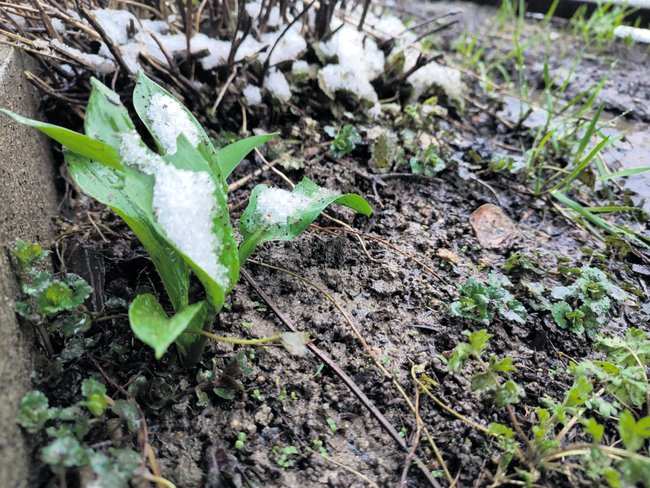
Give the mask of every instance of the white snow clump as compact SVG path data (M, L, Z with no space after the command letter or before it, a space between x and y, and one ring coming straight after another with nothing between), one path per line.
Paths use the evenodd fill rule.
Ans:
M290 86L284 74L276 69L271 69L265 79L263 85L271 94L279 100L285 103L289 101L291 97L291 91Z
M177 139L180 134L184 135L192 146L196 147L200 139L199 133L197 128L182 105L174 99L164 94L156 93L151 98L147 111L147 115L151 122L151 128L158 141L166 153L172 154L176 152L177 148Z

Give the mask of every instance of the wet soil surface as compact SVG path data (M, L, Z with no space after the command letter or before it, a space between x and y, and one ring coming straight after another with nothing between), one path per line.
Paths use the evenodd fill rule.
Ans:
M295 182L304 174L325 187L367 195L377 212L369 219L335 208L330 213L365 234L365 251L356 237L323 217L300 238L290 243L264 244L253 259L297 273L325 290L348 314L371 349L366 349L337 308L320 292L286 273L249 262L245 268L278 308L346 372L411 446L416 425L414 416L394 386L369 358L374 355L413 400L417 391L411 376L412 365L424 365L427 375L438 382L434 393L446 404L479 425L508 420L504 411L470 393L468 379L471 367L459 374L450 373L443 358L463 339L462 332L483 327L448 314L448 305L458 297L458 286L471 276L484 280L490 270L503 271L504 261L514 251L522 251L545 273L542 277L528 271L510 276L515 297L527 304L525 281L540 281L547 287L568 283L562 269L593 263L593 254L583 253L584 247L604 249L592 236L551 210L548 201L535 197L514 175L472 172L472 149L483 156L531 142L524 130L511 131L495 114L503 108L503 94L486 95L476 80L467 79L469 97L478 102L439 120L438 131L452 164L436 178L407 174L399 167L386 174L376 173L368 164L368 148L363 146L341 161L327 154L287 173ZM145 413L149 437L164 476L180 487L255 486L279 487L320 486L340 487L369 486L359 473L381 486L398 485L408 453L398 446L333 371L310 354L299 359L279 347L242 348L211 343L198 369L184 369L172 352L159 361L130 334L125 305L140 292L162 290L149 259L130 233L111 213L83 199L60 224L64 234L58 245L66 269L94 279L102 302L91 305L110 317L95 324L96 343L90 345L58 375L41 368L36 384L63 405L76 399L79 379L98 374L109 384L109 393L119 396L116 384L129 390ZM559 399L573 381L567 372L569 359L593 355L590 341L557 327L547 312L532 312L524 326L496 318L488 328L494 336L488 351L513 358L518 370L512 375L526 390L526 398L515 410L524 428L530 428L531 411L545 394ZM443 411L426 397L420 397L419 412L458 486L486 486L494 473L500 452L489 438ZM620 60L601 96L613 117L620 114L640 125L649 122L650 93L647 48L618 46L607 54ZM216 327L220 333L245 338L266 337L287 329L247 282L242 279L232 293ZM486 202L500 206L519 228L517 237L492 250L479 245L468 216ZM648 265L632 254L626 263L609 258L601 264L618 283L627 283L647 293ZM607 60L598 52L572 81L567 99L611 71ZM637 307L617 306L605 331L644 325ZM281 187L282 181L265 173L231 195L236 211L254 184L268 181ZM441 469L432 450L423 441L418 452L432 472ZM427 482L415 466L410 468L407 486L425 486ZM449 43L462 31L462 23L443 33L442 43ZM235 180L261 165L253 159L238 169ZM558 474L539 480L549 487L568 482ZM526 61L533 73L542 60L534 50ZM554 68L566 68L570 55L554 58ZM283 132L287 137L304 129L290 122ZM114 442L138 445L126 431ZM476 21L474 6L468 6L464 18ZM322 140L305 140L302 148L318 147ZM242 449L234 446L241 432L247 435ZM577 47L577 42L558 30L557 36ZM329 453L327 458L318 454L320 445ZM99 440L107 438L105 432L94 433ZM648 231L643 220L633 224ZM296 447L283 457L284 448ZM492 39L497 46L506 40Z

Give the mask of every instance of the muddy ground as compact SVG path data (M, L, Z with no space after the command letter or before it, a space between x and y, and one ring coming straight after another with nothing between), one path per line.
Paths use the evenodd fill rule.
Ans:
M253 259L297 273L322 287L347 311L374 353L413 399L416 391L410 372L412 365L425 365L427 374L439 382L435 392L443 402L477 423L507 422L506 413L468 391L469 370L452 375L442 360L463 338L462 331L482 328L470 321L450 316L447 306L458 297L457 287L470 276L485 278L490 270L500 271L511 252L521 250L547 274L540 276L528 272L513 276L514 295L526 304L527 297L521 279L538 280L548 287L567 282L557 264L575 268L593 261L583 248L604 249L592 236L552 210L547 199L536 198L515 175L483 172L464 179L462 168L472 170L471 149L488 159L490 154L530 146L531 139L523 127L513 130L502 122L503 92L486 93L477 80L467 77L467 99L462 110L450 102L448 116L440 119L436 133L451 164L436 178L412 175L407 168L394 168L387 174L375 173L368 163L369 149L362 144L352 155L338 161L325 151L324 139L316 139L299 110L269 117L265 129L280 130L286 138L303 134L303 140L292 147L297 154L314 154L301 169L285 171L295 182L305 175L326 187L365 195L376 209L371 219L333 208L330 214L399 248L401 253L372 237L364 237L367 253L355 237L325 218L292 243L264 244ZM354 470L381 486L397 486L407 457L337 376L312 355L297 359L278 347L247 348L210 344L199 369L185 370L173 353L156 362L151 351L132 338L125 307L137 294L149 290L162 291L151 262L127 228L110 212L62 187L66 192L57 249L62 269L93 278L96 294L91 307L105 314L87 334L87 346L61 371L52 371L44 361L34 381L58 405L77 401L79 380L96 374L109 384L109 394L121 396L118 385L132 393L145 414L149 437L164 476L180 487L211 486L369 486ZM414 416L389 379L379 371L341 313L321 293L283 272L250 262L244 267L283 313L337 363L369 397L410 446L415 427ZM524 428L530 428L531 412L544 394L560 398L573 380L567 373L568 359L592 355L592 343L557 327L548 313L532 312L524 326L496 318L488 328L495 335L489 351L515 359L515 379L526 389L526 399L515 408ZM647 47L619 44L590 52L566 94L568 99L609 72L611 79L602 95L609 118L621 115L642 130L650 120L650 62ZM422 397L419 410L458 486L488 486L500 453L492 441ZM216 329L225 334L248 338L269 336L287 329L248 283L242 279L230 296ZM496 249L481 248L469 222L469 215L484 203L499 205L515 222L521 235ZM603 265L619 283L628 283L647 293L648 266L632 254L625 263L609 258ZM487 21L486 10L454 3L462 21L439 34L450 62L459 62L450 46L466 27L475 28L478 17ZM564 68L581 42L565 32L560 22L553 26L560 51L552 59L554 69ZM648 327L637 307L617 306L607 331L634 326ZM238 214L253 184L269 181L281 187L282 180L266 172L232 194L231 201ZM525 53L533 85L540 81L542 48ZM441 469L429 447L422 441L419 453L432 471ZM585 481L544 474L538 483L548 486ZM138 444L127 432L113 433L113 442L126 446ZM411 466L407 486L425 486L426 480ZM253 158L239 168L234 180L262 165ZM509 40L506 34L484 40L500 50ZM296 446L284 467L278 464L282 448ZM321 458L314 440L321 441L331 458ZM247 435L243 449L233 447L240 431ZM235 398L227 400L213 393L213 386L221 389ZM648 232L644 217L628 223ZM92 435L100 443L108 434L101 428ZM532 35L539 27L532 23L523 35ZM50 478L48 468L42 467L42 480ZM263 115L247 123L262 125ZM618 59L617 69L610 70L612 58ZM215 370L212 383L204 372Z

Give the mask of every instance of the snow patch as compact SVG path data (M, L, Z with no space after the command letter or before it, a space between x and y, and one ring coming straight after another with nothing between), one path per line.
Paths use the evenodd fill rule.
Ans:
M136 131L131 131L122 136L119 150L122 161L128 165L136 168L146 174L151 175L155 174L159 169L166 164L162 158L157 154L148 149L144 144Z
M229 284L228 269L219 260L223 247L213 231L215 216L218 210L215 195L216 187L208 172L196 172L177 168L165 163L156 171L153 195L153 206L157 220L169 238L180 251L188 257L222 288L226 288Z
M299 186L298 189L291 192L282 189L274 188L267 188L258 194L256 206L256 213L260 215L269 223L282 226L293 223L299 219L301 213L311 205L316 202L335 194L336 193L324 188L321 188L313 194L308 196L301 192Z
M264 86L274 97L283 102L288 102L291 97L291 90L288 82L284 74L276 69L271 69L264 81Z
M252 85L248 85L243 89L242 93L244 96L248 105L252 106L261 104L262 100L262 96L261 91L257 86Z
M57 39L53 39L49 42L51 46L64 53L73 59L89 67L95 71L104 74L112 73L115 69L115 65L111 60L96 54L88 54L70 46L69 46Z
M182 105L174 99L164 94L156 93L151 97L149 106L147 110L147 115L151 122L151 128L159 143L168 154L172 154L176 152L177 148L177 138L182 133L195 148L201 139L197 128Z

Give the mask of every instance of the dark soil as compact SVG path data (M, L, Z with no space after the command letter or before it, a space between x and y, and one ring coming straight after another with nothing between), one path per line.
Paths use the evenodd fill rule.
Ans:
M522 281L540 281L547 287L568 282L563 269L594 263L594 254L583 253L585 246L603 253L604 247L589 234L552 210L547 200L534 197L514 175L483 173L464 180L457 169L472 167L471 149L487 158L493 152L531 143L525 129L511 131L495 114L501 110L501 94L486 96L477 81L468 78L468 98L477 102L440 119L436 134L452 164L437 179L402 173L408 169L394 168L393 174L377 174L368 166L368 148L361 145L349 159L337 160L322 151L326 146L309 129L301 113L271 116L266 129L282 129L283 136L303 135L295 154L317 154L301 169L286 172L296 182L304 174L325 187L367 195L377 212L369 219L334 208L330 214L399 248L401 253L370 237L364 238L367 254L354 236L324 218L295 242L265 244L253 258L289 270L321 286L346 310L377 357L413 399L416 395L410 367L424 364L427 374L438 382L435 394L450 407L479 424L508 421L505 412L468 391L469 370L457 375L449 372L443 359L463 339L462 332L483 327L449 315L447 306L457 298L457 287L471 275L484 280L490 270L500 271L511 252L521 250L547 274L541 277L529 272L512 276L515 296L525 303L528 299ZM130 334L125 307L137 294L151 289L162 292L151 263L131 233L112 213L85 199L65 200L73 205L60 223L62 233L57 245L63 269L81 274L94 284L96 295L91 307L107 316L90 330L98 339L60 373L43 366L35 386L44 389L54 404L76 402L79 381L90 375L101 375L113 396L122 397L117 385L130 390L145 413L149 437L164 476L180 487L255 486L368 486L352 469L370 478L377 486L397 486L407 456L329 367L322 367L312 354L298 359L277 346L245 349L212 343L198 369L184 369L172 351L159 361ZM389 379L378 370L340 313L322 294L287 274L250 262L244 267L280 310L346 372L412 446L415 418ZM496 318L488 329L494 336L489 352L514 358L514 378L526 389L526 398L515 410L524 429L529 430L533 409L545 394L559 399L570 385L569 359L592 356L591 341L557 328L548 313L533 312L524 326ZM567 92L568 99L609 72L612 56L619 61L602 96L608 112L644 123L650 119L650 79L647 48L617 44L604 52L593 52ZM426 397L420 397L420 413L458 486L488 486L501 453L490 439L446 413ZM242 279L230 296L216 328L220 333L247 338L269 336L287 329L247 282ZM468 216L485 202L501 206L521 230L519 238L495 250L479 246ZM630 284L647 294L647 262L632 254L625 263L610 257L600 264L617 282ZM640 312L627 304L616 308L608 329L621 330L632 324L643 326ZM442 32L441 42L448 47L467 23L476 22L476 6L452 6L465 9L462 23ZM231 195L237 214L253 185L262 182L283 183L267 172ZM564 67L579 43L555 26L566 51L553 58L554 68ZM539 482L547 487L581 483L580 479L543 475ZM433 451L423 441L418 452L432 470L440 470ZM541 77L541 50L531 50L525 63ZM280 450L290 445L299 448L285 467L279 466ZM424 478L414 465L409 471L408 486L426 486ZM262 165L253 159L241 166L234 180ZM232 401L221 398L211 391L216 386L235 393ZM233 448L240 431L248 435L243 450ZM313 440L321 440L330 458L321 457ZM126 432L115 443L138 445ZM496 50L509 40L507 35L493 40ZM206 382L200 371L214 371L214 380ZM99 429L92 434L101 442L108 434ZM201 402L196 389L207 394L207 402ZM333 419L336 430L327 425Z

